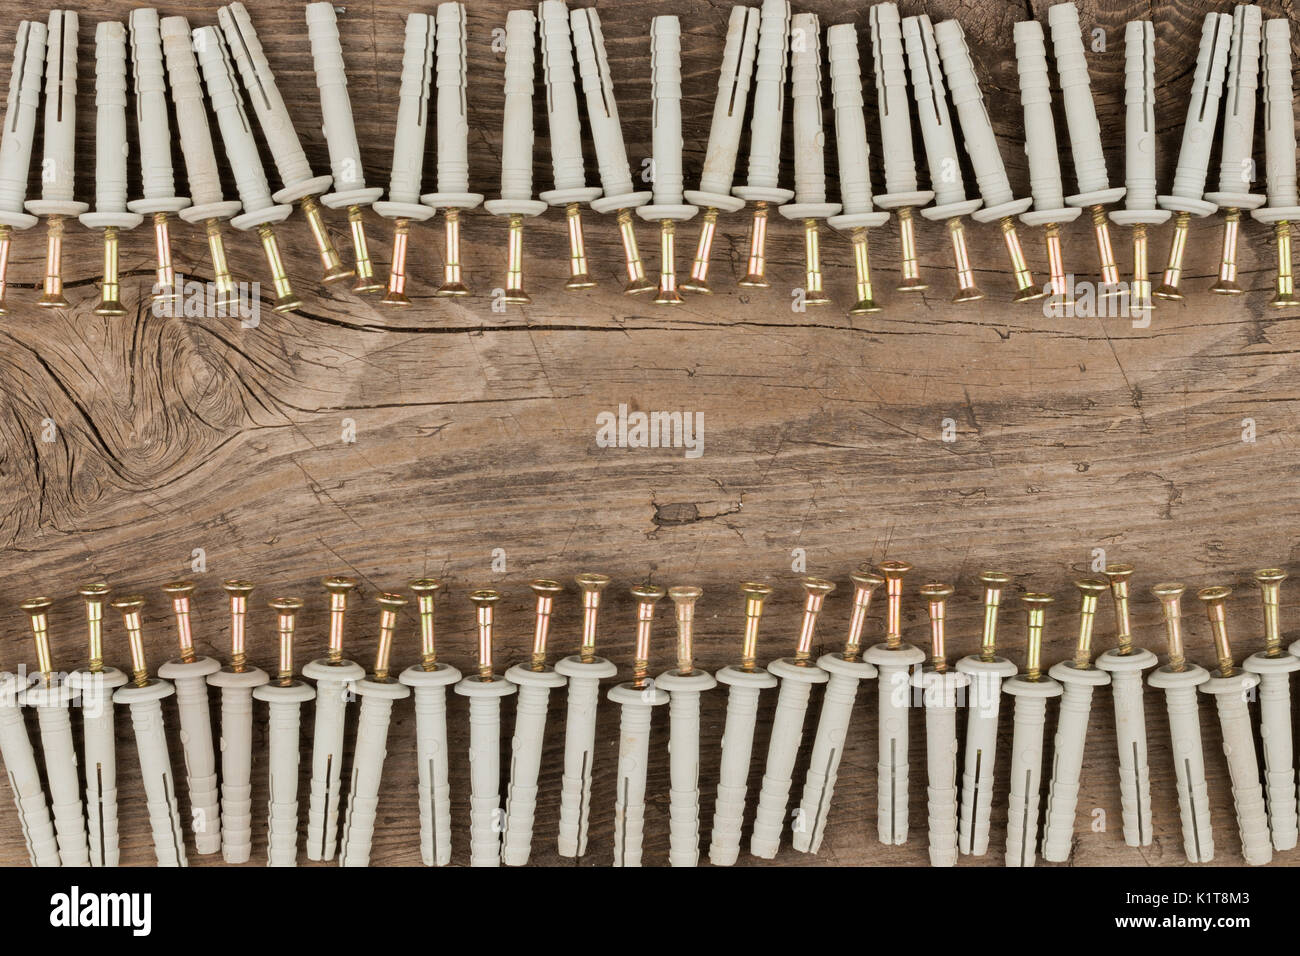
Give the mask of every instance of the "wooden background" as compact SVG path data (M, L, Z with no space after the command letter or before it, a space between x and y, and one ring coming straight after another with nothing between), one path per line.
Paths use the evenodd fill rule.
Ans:
M427 573L450 584L438 614L442 659L472 666L472 586L504 588L497 635L503 666L525 657L533 623L529 578L599 570L613 575L599 645L627 673L634 635L630 585L699 583L698 664L714 670L739 655L743 578L776 586L763 626L762 659L789 654L799 622L798 559L841 585L828 601L817 640L833 650L846 630L850 569L891 556L917 565L904 610L908 638L922 644L928 633L916 586L935 578L958 586L949 614L950 655L968 654L978 645L980 569L1004 567L1022 589L1054 592L1044 661L1066 657L1078 623L1074 587L1099 558L1136 564L1134 620L1139 643L1164 651L1158 608L1147 589L1161 579L1236 585L1230 623L1240 657L1262 646L1252 569L1294 563L1296 418L1300 408L1297 316L1269 309L1274 250L1269 229L1246 222L1241 247L1243 298L1228 301L1207 293L1216 269L1221 217L1192 224L1183 304L1161 305L1147 329L1120 318L1045 318L1038 305L1015 306L996 225L968 230L985 301L958 307L944 229L920 223L920 258L932 288L921 298L897 295L897 227L875 231L872 250L882 314L847 318L854 280L848 243L828 236L823 248L832 306L793 312L789 290L803 284L800 228L774 218L769 245L771 290L741 291L748 216L723 217L712 277L717 293L670 310L619 295L621 255L613 220L587 215L596 290L567 294L564 219L557 210L527 225L529 306L493 311L490 292L504 280L505 224L479 211L467 216L465 262L476 296L456 302L431 297L440 277L441 224L413 227L413 308L402 312L318 283L319 266L301 215L279 229L302 310L280 317L265 309L255 330L224 319L158 319L143 301L152 279L152 239L144 228L123 238L125 318L96 317L99 238L73 224L67 243L70 311L36 310L44 226L16 235L0 362L0 530L6 579L0 664L9 669L35 661L21 599L51 594L55 664L71 670L86 656L78 584L99 578L149 597L146 638L152 667L174 654L174 629L158 585L181 575L198 580L194 632L202 654L229 656L229 625L219 581L237 575L255 580L250 656L265 667L274 664L272 596L304 595L297 662L320 655L326 639L323 575L349 572L363 583L348 624L348 654L369 663L376 639L375 594ZM668 0L601 7L632 165L649 156L648 23L654 13L682 16L687 182L694 183L702 161L729 4ZM1122 179L1124 21L1155 19L1161 186L1171 181L1203 13L1229 3L1083 3L1083 27L1104 29L1106 49L1089 57L1113 183ZM1163 701L1147 695L1156 842L1141 851L1123 846L1109 693L1096 698L1073 864L1183 865ZM912 720L911 842L888 848L875 842L875 689L861 694L821 855L782 850L780 864L925 864L924 728ZM339 9L356 121L371 184L387 185L406 4L380 0ZM904 2L903 9L964 22L1014 189L1028 193L1011 25L1030 14L1045 21L1047 2ZM493 197L498 191L502 57L490 48L509 3L469 0L471 188ZM328 171L302 3L258 2L251 13L315 169ZM406 704L395 709L373 863L418 865L414 720ZM597 447L595 416L618 407L704 413L704 455ZM601 704L588 866L611 863L618 709ZM123 863L153 863L128 720L118 722ZM1202 711L1218 862L1241 862L1216 720L1207 700ZM563 726L562 694L550 722L532 861L554 865ZM82 2L78 198L93 198L93 28L105 5ZM667 712L656 716L644 861L667 864ZM451 697L454 862L468 862L467 705ZM702 842L707 846L725 696L717 690L703 701ZM201 229L174 226L177 265L190 276L211 278ZM804 0L825 24L853 20L869 57L868 4ZM1097 270L1090 229L1079 223L1065 230L1066 264L1085 278ZM554 653L575 650L580 616L572 590L556 603ZM231 263L242 278L267 280L255 237L230 234ZM1189 595L1184 610L1190 657L1208 663L1212 653L1203 614ZM8 797L0 805L0 863L27 861ZM10 63L16 21L44 11L0 1L0 62ZM1023 611L1009 596L1001 619L1008 656L1023 658ZM1001 761L991 854L961 865L1002 863L1006 760ZM537 96L536 188L551 186L543 100ZM396 641L395 667L417 659L416 615L407 611ZM671 666L671 611L660 609L653 671ZM265 805L265 739L260 722L254 741L254 806ZM750 785L759 783L774 695L766 695ZM160 11L212 24L214 5L167 2ZM114 611L106 633L110 661L127 664L125 636ZM1022 237L1036 276L1046 274L1041 232L1025 228ZM389 260L389 225L372 215L368 226L377 261ZM1168 226L1153 230L1152 270L1164 266ZM1108 599L1096 629L1100 650L1114 644ZM264 862L265 827L258 811L252 862ZM1284 589L1284 627L1296 621L1295 585ZM1122 269L1130 263L1127 229L1113 229ZM658 262L652 229L640 227L648 265ZM346 249L346 221L329 214L337 242ZM1106 812L1103 833L1088 829L1095 808ZM940 440L944 419L955 421L956 441ZM311 722L305 722L303 815Z

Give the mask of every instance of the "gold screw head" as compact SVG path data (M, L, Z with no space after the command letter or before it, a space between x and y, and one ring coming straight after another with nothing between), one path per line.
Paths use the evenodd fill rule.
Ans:
M376 654L376 661L373 673L376 680L387 682L390 659L397 619L397 613L409 603L405 597L399 594L385 592L376 596L376 602L381 606L380 625L380 634Z
M637 630L634 654L634 664L633 683L639 687L644 686L649 674L649 658L654 611L656 603L667 595L665 589L657 585L641 584L631 587L630 592L636 601Z
M222 587L227 593L233 597L240 596L245 597L253 591L255 586L252 582L238 579L230 579L222 582Z
M268 602L268 607L279 612L296 612L304 606L304 600L294 597L279 597Z
M912 570L912 565L904 561L891 560L882 562L879 566L879 571L886 581L887 597L886 643L891 649L901 646L901 606L903 577Z
M106 583L100 582L84 585L78 589L78 594L89 601L94 600L103 600L110 592L110 588Z
M336 593L346 595L351 591L356 588L358 583L356 579L344 576L331 576L322 579L321 584L329 593L334 594Z
M665 589L659 586L646 584L634 585L630 590L633 597L640 603L648 603L652 604L657 602L667 595Z
M480 608L491 607L500 602L502 595L497 589L488 588L472 590L468 595L470 601Z
M535 579L529 582L530 589L536 594L540 596L544 595L553 596L564 591L563 585L556 581L548 579Z
M585 572L575 576L575 582L581 591L585 592L590 591L599 592L609 585L611 578L605 574Z
M293 667L293 656L292 645L295 627L296 614L305 605L301 598L293 597L279 597L269 601L267 606L277 612L278 651L279 655L277 679L281 686L287 686L292 683Z
M181 597L187 597L193 594L196 589L195 583L191 581L175 581L164 584L160 589L171 598Z
M996 637L998 622L998 613L1003 590L1011 584L1012 578L1008 573L994 570L985 570L978 576L983 588L984 618L982 628L980 658L986 662L992 662L996 657Z

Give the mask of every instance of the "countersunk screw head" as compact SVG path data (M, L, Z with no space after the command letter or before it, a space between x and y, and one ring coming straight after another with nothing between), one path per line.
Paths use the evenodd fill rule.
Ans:
M939 600L945 600L954 593L954 586L944 583L931 583L922 586L919 590L920 595L928 600L934 601Z
M111 606L116 609L124 612L137 611L144 607L145 601L144 597L139 595L127 595L115 599L111 602Z
M575 582L580 589L584 591L601 591L610 584L611 580L609 576L603 574L586 572L575 575Z
M25 600L20 604L20 608L30 614L39 614L49 609L54 603L52 599L43 596Z
M294 597L279 597L268 602L268 607L281 612L295 612L299 610L305 605L302 599Z
M443 588L442 580L430 578L421 578L410 581L408 585L409 589L418 596L430 595L434 594Z
M252 582L240 579L232 579L222 582L222 588L233 597L238 596L246 596L254 590L255 586Z
M481 608L486 607L490 607L498 603L502 598L502 594L498 590L491 588L479 588L471 591L468 595L468 599L477 606ZM393 595L386 595L382 597L397 597ZM401 603L406 604L405 599L401 599ZM381 596L381 604L383 600Z
M539 596L546 595L552 596L558 594L563 593L564 589L563 585L556 581L548 579L534 579L529 584L530 589Z
M180 597L186 597L192 595L196 589L195 583L187 580L168 582L160 588L163 592L173 598Z
M332 593L346 593L356 588L358 583L356 579L344 576L331 576L322 579L321 584L328 591Z
M630 590L632 596L642 603L654 603L662 599L667 593L664 588L656 585L642 584L633 586Z
M1174 601L1180 599L1185 592L1185 587L1182 583L1176 582L1164 582L1154 585L1151 589L1153 594L1161 601Z
M106 583L99 582L82 586L77 593L83 597L89 599L101 599L107 596L111 590Z

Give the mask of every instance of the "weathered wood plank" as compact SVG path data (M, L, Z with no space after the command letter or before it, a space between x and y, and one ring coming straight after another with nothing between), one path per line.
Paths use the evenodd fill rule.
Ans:
M56 662L71 668L85 655L75 586L95 576L150 596L146 641L155 667L175 646L158 585L183 573L199 579L195 632L202 652L224 657L229 647L219 580L236 574L256 580L251 654L271 662L274 619L261 602L283 591L306 595L298 660L322 653L327 629L319 577L342 570L364 582L349 628L349 652L368 661L375 642L374 594L425 573L446 577L452 592L438 613L442 657L465 668L474 650L468 588L493 582L509 592L499 614L502 662L523 659L531 629L529 577L600 569L616 577L601 629L601 651L627 667L634 635L627 586L644 579L704 586L697 627L699 664L716 669L739 654L742 578L776 583L764 630L763 657L787 653L799 625L794 549L806 552L808 570L837 579L818 638L829 649L843 638L850 569L888 555L913 561L917 578L954 580L960 591L949 612L950 654L969 654L979 641L978 571L1001 565L1024 587L1055 592L1045 659L1068 653L1077 605L1070 582L1089 573L1097 549L1137 565L1135 623L1141 644L1163 649L1159 613L1146 588L1160 579L1235 583L1232 632L1245 654L1259 647L1260 617L1248 572L1296 558L1288 525L1300 509L1292 462L1300 387L1293 368L1300 332L1295 316L1268 311L1273 249L1268 229L1243 224L1243 300L1224 303L1204 292L1217 268L1218 222L1192 224L1184 305L1161 306L1146 329L1117 318L1058 319L1007 303L1012 287L995 227L971 226L972 253L989 300L957 308L944 230L923 223L919 249L932 290L911 300L893 292L899 254L894 226L872 234L873 263L886 312L850 319L837 308L792 312L789 291L803 282L800 230L774 220L769 248L772 290L741 292L746 216L724 217L715 254L715 295L670 312L617 295L622 259L612 221L588 215L588 243L599 289L567 295L564 223L555 212L527 225L529 306L495 312L491 292L504 278L505 225L478 211L466 217L465 261L477 295L460 303L437 300L439 226L413 229L413 308L401 313L317 284L319 265L299 216L279 230L304 309L245 330L229 320L163 320L139 304L151 281L151 238L142 230L124 237L126 318L95 317L98 239L72 226L65 263L75 308L58 315L32 309L43 251L43 229L16 235L0 369L7 400L0 414L0 523L8 585L0 616L0 664L31 666L30 640L16 602L36 591L53 594ZM702 162L727 5L667 1L601 7L632 164L649 155L648 17L682 14L687 178ZM1107 51L1090 56L1113 180L1122 178L1122 28L1129 9L1157 20L1162 182L1172 174L1203 4L1087 4L1082 19L1107 30ZM1102 693L1094 710L1074 863L1178 864L1182 859L1166 722L1159 697L1147 697L1157 843L1143 852L1122 846L1109 699ZM785 848L779 863L924 863L924 739L919 714L912 725L912 841L886 849L873 840L875 689L861 694L822 853L813 861ZM406 5L380 0L339 14L368 179L386 185ZM1028 189L1010 27L1027 5L992 0L903 5L966 23L1013 188ZM494 195L500 143L500 57L490 46L508 3L470 2L471 187ZM314 166L327 167L301 4L262 2L251 11ZM418 864L413 717L399 705L391 732L375 864ZM597 447L596 416L621 405L704 414L704 454ZM618 709L601 704L590 854L583 864L610 863ZM533 861L553 864L564 705L555 698L543 770ZM152 862L128 725L120 722L123 863ZM1217 728L1208 703L1203 718L1219 862L1241 862ZM78 195L92 197L93 23L103 8L76 1L83 14ZM656 719L645 862L667 863L667 719ZM454 862L467 862L468 781L465 703L451 698ZM725 700L720 691L704 698L701 788L706 843ZM852 293L851 253L842 239L826 239L827 288L841 306ZM200 231L176 226L176 260L187 274L206 279L211 268ZM242 277L267 279L254 237L230 235L231 263ZM1085 277L1096 260L1088 228L1066 228L1067 263ZM573 648L580 620L571 594L557 602L555 652ZM1209 659L1208 632L1193 599L1184 608L1192 657ZM867 4L802 3L831 22L866 22ZM17 820L0 811L0 863L22 862ZM1023 652L1023 615L1008 599L1002 636L1012 658ZM550 185L544 110L537 100L536 187ZM19 5L0 2L0 62L9 63ZM998 780L992 853L980 863L1001 863L1006 782ZM253 804L265 805L265 739L256 729ZM924 605L910 594L904 614L910 640L925 640ZM415 615L404 615L394 661L415 659ZM751 781L757 787L774 697L765 700ZM211 4L164 3L197 25L215 21ZM368 225L378 261L389 259L389 225L374 217ZM1025 228L1022 239L1038 276L1047 266L1040 235ZM661 611L654 667L669 665L669 615ZM109 620L111 659L125 660L123 630ZM1167 230L1155 230L1153 267L1163 263ZM265 830L257 821L253 861L264 860ZM1105 832L1087 829L1094 807L1106 811ZM650 229L640 230L649 262L657 257ZM1097 638L1107 647L1114 632L1105 614ZM1116 250L1127 265L1127 236L1115 229ZM505 549L506 572L491 570L496 548ZM346 223L329 217L342 246ZM1258 440L1241 440L1249 418Z

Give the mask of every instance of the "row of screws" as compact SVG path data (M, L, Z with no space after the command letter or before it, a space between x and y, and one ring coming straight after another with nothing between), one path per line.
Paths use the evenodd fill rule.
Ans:
M646 584L633 587L637 624L632 681L642 687L650 680L649 661L655 604L668 595L675 605L677 630L676 665L682 675L694 671L693 632L695 605L704 592L696 586L661 587ZM903 578L913 568L904 561L885 561L874 571L866 564L853 573L854 595L844 659L860 660L863 631L874 590L886 588L886 644L901 644ZM1081 596L1079 631L1073 661L1077 668L1091 668L1093 624L1100 596L1109 589L1114 600L1119 654L1133 652L1129 610L1130 565L1115 564L1105 567L1106 580L1086 579L1075 582ZM1236 668L1227 631L1226 604L1231 588L1211 585L1196 592L1207 610L1220 674L1230 677ZM809 576L800 580L804 591L803 617L793 659L811 666L816 624L826 596L834 591L835 583ZM476 608L479 678L494 680L493 645L494 608L503 594L494 588L480 588L467 595ZM539 578L529 584L536 597L536 621L530 657L531 669L544 670L555 597L565 590L559 582ZM1180 606L1184 585L1163 582L1151 588L1162 607L1171 668L1176 671L1186 668ZM1283 655L1280 625L1280 586L1287 572L1270 567L1254 573L1264 607L1266 656ZM574 578L582 599L583 623L580 656L586 663L595 659L596 626L602 593L611 581L606 575L587 573ZM267 604L277 613L278 660L277 681L286 684L292 680L295 619L305 603L298 597L278 597ZM759 623L772 588L764 583L743 582L745 623L740 669L756 671ZM231 667L238 672L247 666L246 625L251 582L230 579L221 585L229 597L231 613ZM946 670L945 629L946 603L955 590L949 583L930 583L918 589L928 606L932 667ZM407 585L416 596L421 630L421 667L435 669L435 596L444 586L438 579L420 578ZM1041 652L1046 610L1055 600L1051 595L1030 591L1020 597L1027 610L1026 678L1041 679ZM1010 576L1003 572L982 572L984 618L979 655L986 661L995 658L998 611ZM86 608L90 671L103 670L103 616L110 589L96 582L79 589ZM110 605L121 612L128 635L134 681L141 686L148 681L140 621L145 598L132 594L113 600ZM332 576L322 582L329 596L330 618L329 655L332 661L342 660L345 611L356 580ZM387 680L398 612L409 603L402 594L382 593L375 598L382 610L374 676ZM171 601L182 661L196 659L189 613L195 583L176 580L161 587ZM43 684L54 681L48 627L49 598L39 596L19 605L29 616Z

